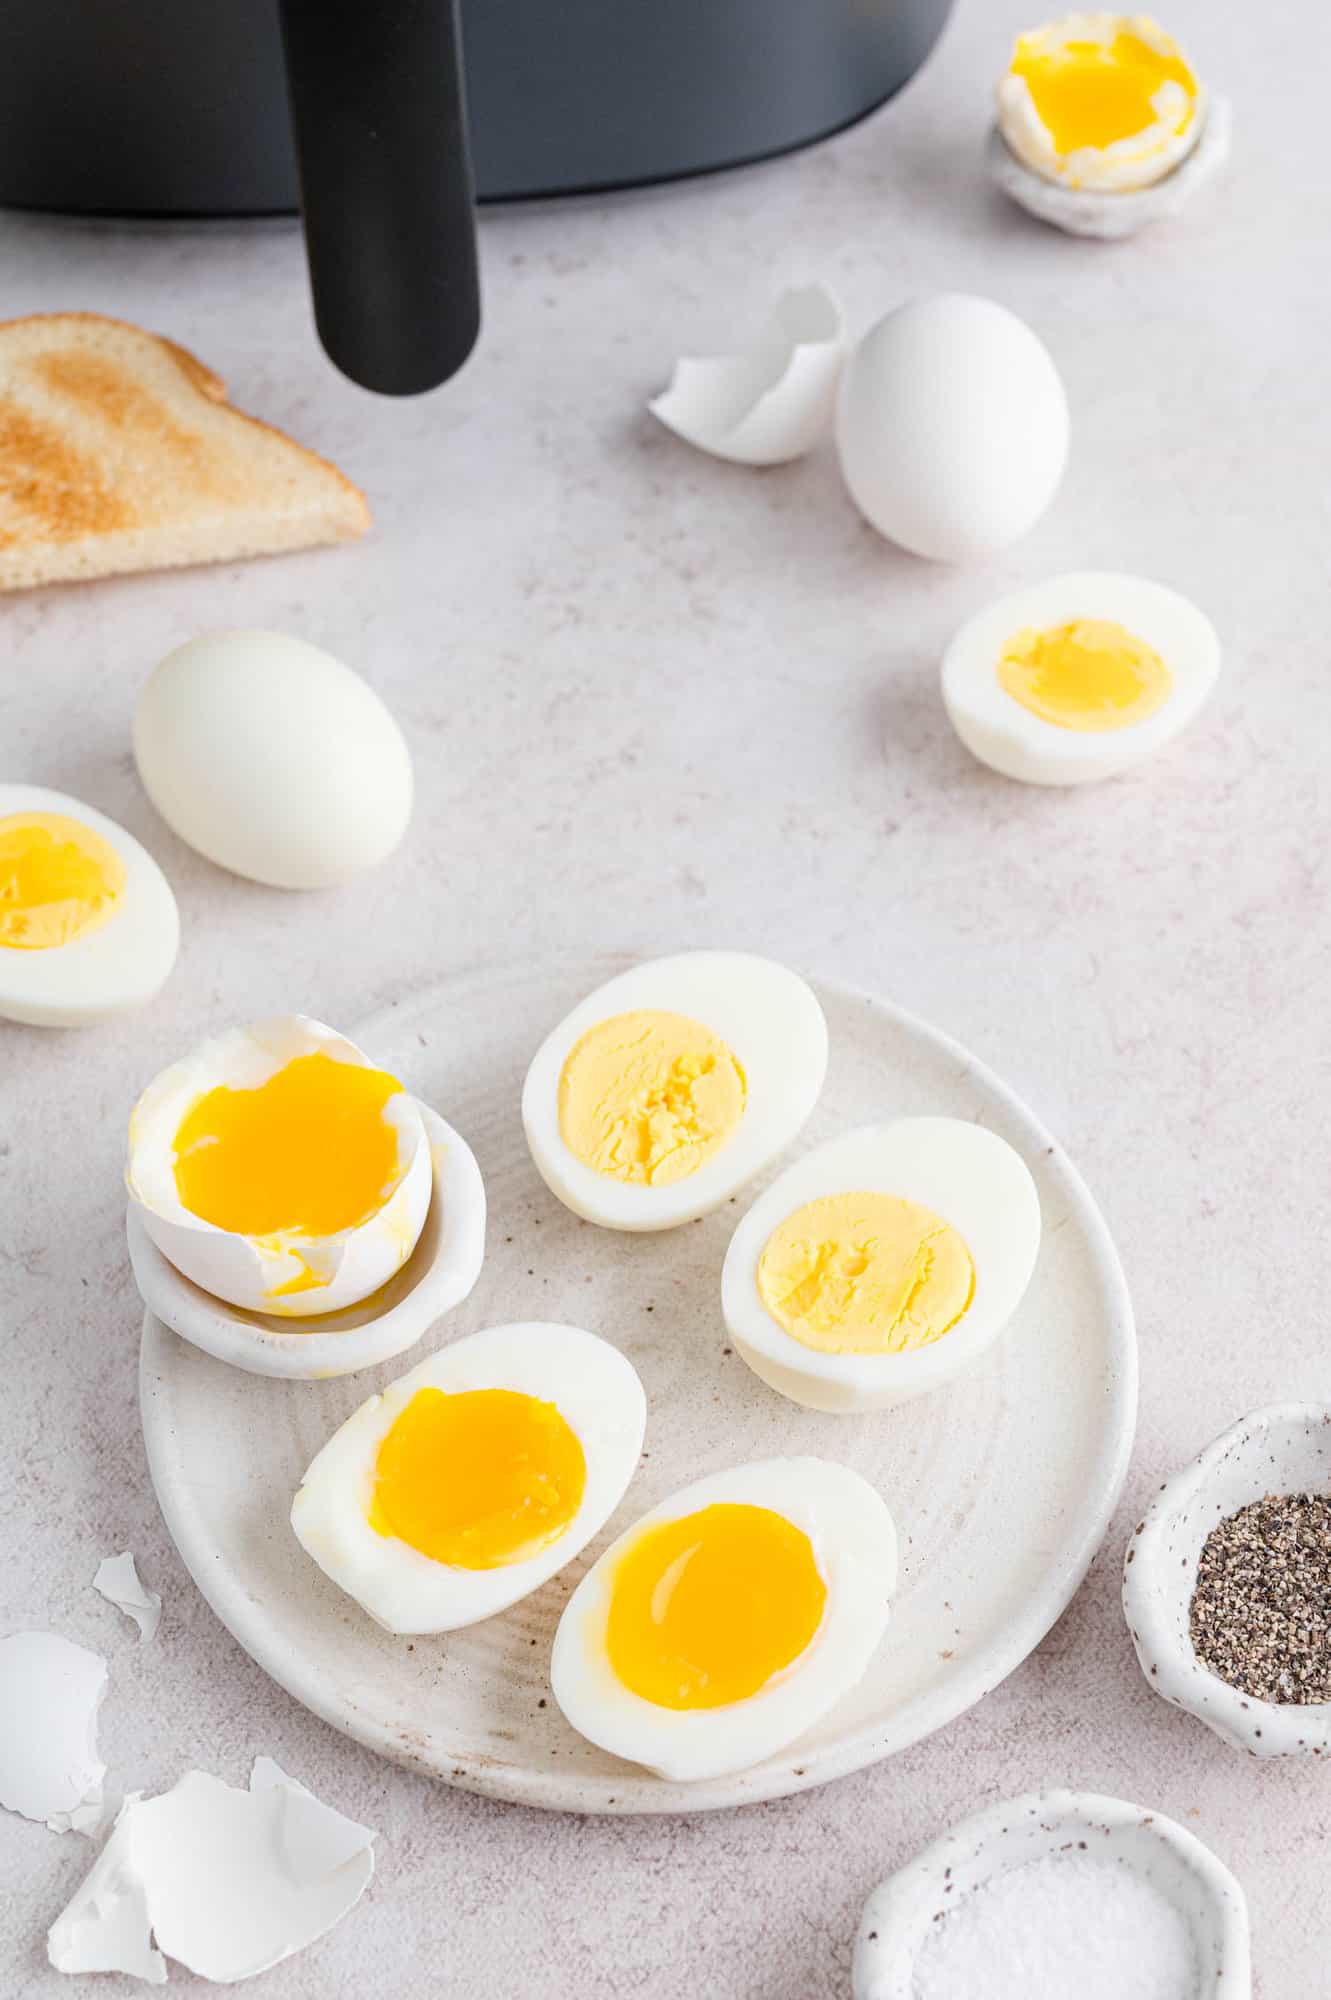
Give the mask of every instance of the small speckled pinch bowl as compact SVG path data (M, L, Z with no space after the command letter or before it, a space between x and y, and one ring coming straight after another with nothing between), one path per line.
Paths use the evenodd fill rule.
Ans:
M1059 1853L1089 1851L1092 1856L1133 1868L1180 1912L1193 1936L1200 1976L1191 2000L1251 2000L1251 1960L1246 1902L1238 1883L1219 1859L1192 1834L1172 1820L1120 1799L1088 1793L1052 1791L1027 1794L992 1805L961 1821L875 1889L867 1901L856 1940L853 1965L853 2000L913 2000L917 1956L938 1915L999 1875Z
M1129 1542L1124 1564L1123 1607L1141 1668L1151 1687L1167 1702L1190 1711L1232 1746L1260 1757L1307 1755L1331 1757L1331 1704L1275 1704L1253 1698L1228 1685L1198 1660L1190 1637L1189 1610L1203 1543L1219 1521L1272 1493L1331 1493L1331 1404L1292 1403L1259 1408L1222 1433L1197 1459L1165 1483Z
M254 1374L315 1381L354 1373L398 1355L419 1341L433 1323L467 1296L479 1276L484 1256L486 1195L479 1167L469 1145L441 1118L422 1103L420 1111L433 1164L433 1191L423 1230L413 1252L391 1279L367 1300L332 1313L295 1320L249 1311L214 1297L182 1275L151 1240L133 1203L128 1208L127 1229L130 1258L137 1286L149 1311L184 1339L221 1360Z
M1149 224L1178 213L1199 189L1223 166L1229 155L1232 118L1229 100L1212 96L1198 141L1170 174L1145 188L1131 191L1073 188L1046 179L1015 156L995 124L989 132L986 160L990 178L1012 201L1036 218L1070 234L1102 240L1120 240L1133 236Z

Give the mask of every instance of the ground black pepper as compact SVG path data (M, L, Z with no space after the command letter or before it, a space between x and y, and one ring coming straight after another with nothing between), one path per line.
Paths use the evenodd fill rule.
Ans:
M1331 1497L1309 1494L1268 1495L1216 1524L1203 1546L1190 1611L1190 1634L1199 1660L1222 1679L1250 1697L1278 1703L1305 1704L1331 1701Z

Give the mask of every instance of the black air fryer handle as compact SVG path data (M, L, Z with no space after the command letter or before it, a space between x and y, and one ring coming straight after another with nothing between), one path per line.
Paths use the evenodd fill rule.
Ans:
M323 347L339 369L367 389L405 396L436 387L461 367L476 340L480 314L471 168L467 136L457 0L280 0L315 318Z

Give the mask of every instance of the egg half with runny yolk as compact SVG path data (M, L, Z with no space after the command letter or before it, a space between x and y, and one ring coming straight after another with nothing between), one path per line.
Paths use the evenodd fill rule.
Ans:
M1124 574L1095 572L1060 576L995 602L968 622L953 638L942 659L941 686L947 713L962 742L982 762L1009 778L1045 785L1072 785L1114 776L1160 750L1192 721L1214 688L1220 665L1220 643L1210 620L1184 597L1160 584Z
M897 1572L897 1540L890 1513L878 1492L851 1469L814 1458L788 1458L749 1464L702 1479L648 1512L601 1556L570 1598L556 1633L551 1671L554 1696L569 1723L595 1745L675 1781L699 1781L750 1768L803 1735L860 1680L886 1629Z
M179 925L175 897L156 863L130 834L100 813L63 794L43 787L0 784L0 1017L38 1026L87 1026L151 1001L166 981L178 953Z
M962 1120L923 1116L853 1130L814 1149L781 1174L753 1205L735 1231L721 1272L722 1311L736 1348L761 1379L795 1402L828 1412L856 1412L898 1404L934 1388L972 1364L1006 1326L1021 1300L1036 1265L1041 1229L1038 1199L1030 1172L1016 1151L994 1132Z
M585 1220L626 1231L655 1231L689 1221L720 1205L790 1144L812 1111L822 1087L827 1063L827 1028L818 1000L798 975L764 958L732 952L696 952L644 963L608 981L572 1010L543 1043L528 1071L522 1099L523 1123L534 1163L554 1195Z
M1149 187L1171 172L1195 145L1206 115L1206 94L1177 45L1149 16L1103 12L1073 15L1020 37L997 93L999 129L1014 154L1041 177L1069 188L1129 192Z
M313 1460L292 1503L291 1522L300 1544L325 1573L389 1631L405 1634L440 1632L476 1623L527 1596L577 1556L615 1510L638 1464L645 1428L645 1393L631 1364L612 1344L574 1325L527 1323L492 1328L461 1339L426 1359L352 1414Z
M408 1260L420 1236L432 1199L433 1165L419 1106L396 1078L377 1068L353 1043L308 1016L271 1018L215 1037L159 1075L140 1098L131 1117L126 1175L128 1193L151 1240L178 1271L218 1299L251 1310L296 1320L337 1311L369 1298ZM484 1233L484 1185L474 1171L450 1177L455 1201L468 1201L477 1215L446 1217L448 1253L467 1266L455 1273L454 1298L463 1297L479 1273Z

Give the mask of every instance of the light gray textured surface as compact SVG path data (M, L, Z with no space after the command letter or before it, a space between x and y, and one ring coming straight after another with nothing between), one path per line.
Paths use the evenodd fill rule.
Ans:
M1116 1603L1123 1537L1158 1479L1248 1406L1325 1393L1326 1006L1331 707L1323 613L1330 518L1324 81L1331 29L1310 0L1282 15L1180 0L1167 19L1235 105L1234 160L1184 218L1120 247L1070 241L1009 208L983 179L989 84L1019 18L970 0L919 84L877 120L811 154L711 183L485 221L488 337L460 382L426 404L382 405L341 384L314 358L296 236L283 229L133 233L4 220L5 311L83 306L128 314L197 347L247 406L334 455L371 493L378 529L356 550L41 594L5 603L4 774L65 787L119 818L148 843L175 883L186 928L179 969L157 1006L117 1027L67 1036L1 1029L0 1277L5 1379L3 1622L49 1624L107 1652L113 1674L101 1737L117 1783L160 1787L193 1761L240 1781L260 1750L382 1834L379 1876L362 1906L327 1941L252 1987L265 2000L352 1992L844 2000L851 1937L866 1889L958 1815L1002 1794L1066 1783L1159 1805L1213 1845L1248 1889L1262 2000L1309 2000L1328 1991L1321 1917L1326 1772L1253 1766L1149 1694ZM914 1752L806 1798L693 1821L576 1823L485 1803L406 1776L307 1717L242 1656L197 1597L168 1546L147 1485L134 1405L137 1326L116 1186L124 1118L137 1085L204 1031L293 1004L343 1023L455 967L602 947L649 953L693 942L756 948L882 991L957 1034L1026 1095L1082 1165L1116 1232L1136 1298L1143 1357L1142 1429L1121 1517L1075 1606L1030 1663L967 1718ZM856 520L828 458L761 475L699 459L640 414L676 354L719 343L779 287L817 274L837 286L856 325L916 290L985 289L1032 319L1066 373L1075 430L1063 494L1024 545L980 569L949 573L894 555ZM421 797L405 848L374 878L340 893L296 898L226 877L173 842L138 791L127 748L134 691L169 645L221 623L276 624L327 645L370 675L412 737ZM1047 572L1086 565L1138 569L1194 594L1226 638L1226 673L1210 711L1155 768L1073 796L1022 790L979 770L951 736L936 693L936 661L949 632L986 597ZM72 1990L44 1969L40 1937L89 1860L84 1844L5 1817L0 1825L0 1987L27 2000ZM167 1606L150 1650L87 1587L101 1555L129 1545Z

